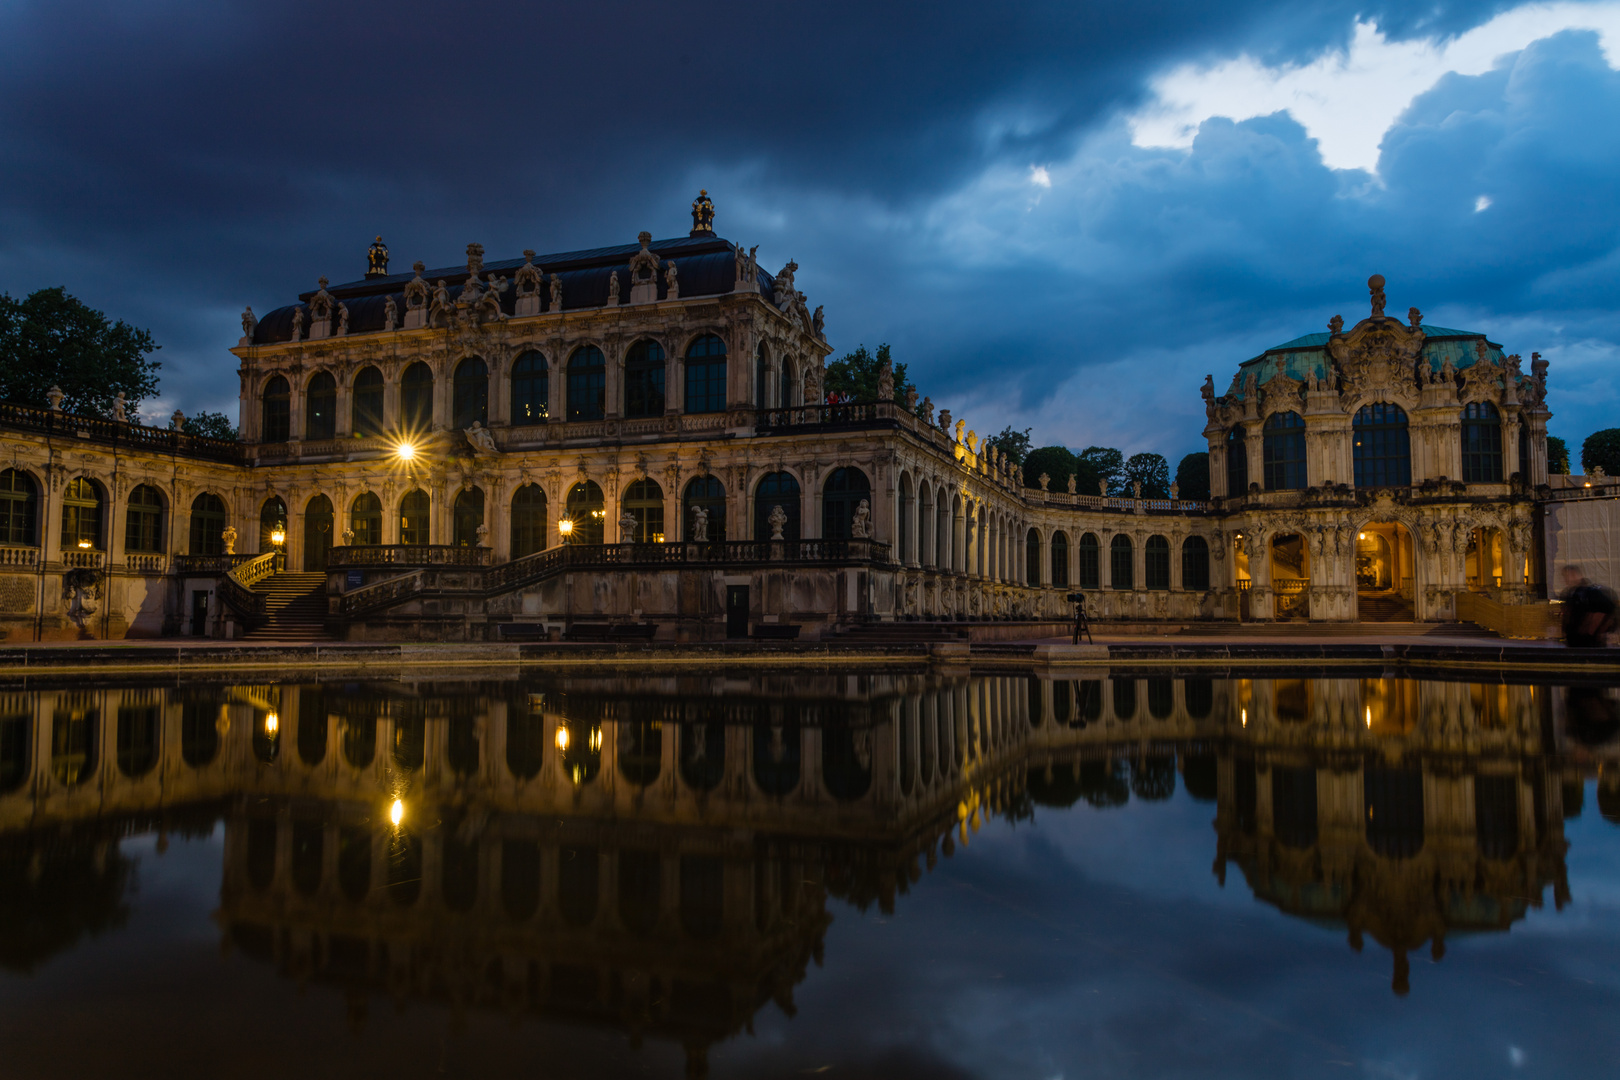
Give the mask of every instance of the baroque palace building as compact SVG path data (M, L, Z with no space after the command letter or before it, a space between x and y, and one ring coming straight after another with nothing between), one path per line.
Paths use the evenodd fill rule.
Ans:
M1466 593L1519 604L1536 594L1537 495L1546 491L1545 363L1534 357L1531 377L1486 337L1385 317L1382 278L1373 278L1373 314L1352 328L1298 339L1243 364L1223 398L1204 385L1214 495L1210 502L1075 492L1073 477L1032 483L949 411L896 397L887 371L875 403L825 404L823 317L795 287L793 261L773 275L758 268L755 251L716 236L713 203L701 194L688 237L486 263L476 243L461 266L391 275L380 238L362 280L319 288L259 318L246 311L239 345L241 443L211 441L156 427L0 405L0 623L10 638L327 633L359 641L632 634L684 641L743 635L811 638L873 622L1050 624L1069 615L1069 591L1087 589L1092 617L1131 623L1280 618L1445 620L1470 617Z

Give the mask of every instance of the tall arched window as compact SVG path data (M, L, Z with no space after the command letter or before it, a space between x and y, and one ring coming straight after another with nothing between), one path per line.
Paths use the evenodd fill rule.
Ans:
M568 530L564 535L564 542L575 544L602 544L604 540L604 501L601 489L595 482L587 480L574 485L566 495L564 522L568 523Z
M605 415L605 360L600 349L592 345L585 345L575 350L569 360L567 370L567 417L569 421L590 421L603 419Z
M69 482L64 493L61 535L61 546L64 551L79 548L100 550L102 546L101 527L103 500L101 490L95 482L80 476Z
M690 542L693 538L694 510L701 507L707 514L707 536L710 543L721 543L726 541L726 500L724 487L717 477L711 475L694 478L686 487L683 502L683 537Z
M351 425L353 434L359 437L372 437L382 434L385 429L384 412L384 379L380 370L374 366L368 366L358 373L354 381L351 414Z
M335 438L336 428L336 381L330 373L318 372L310 381L306 389L305 414L305 438L309 440L323 440Z
M1407 416L1400 407L1391 403L1379 402L1360 407L1353 420L1353 459L1354 483L1358 487L1408 486L1411 482L1410 449Z
M1100 541L1094 533L1086 532L1080 539L1077 553L1078 563L1078 584L1081 589L1096 589L1101 587L1100 562Z
M1191 536L1183 543L1182 560L1183 564L1182 587L1188 591L1206 591L1209 587L1209 549L1206 540L1199 536Z
M1502 440L1500 415L1493 404L1482 401L1470 403L1463 408L1461 429L1462 449L1462 480L1467 483L1499 483L1503 481ZM1524 460L1521 449L1520 471L1529 476L1528 462Z
M643 339L634 343L626 353L624 383L624 415L628 418L643 418L662 416L665 410L665 353L657 342Z
M635 519L636 524L630 537L620 537L621 542L645 543L663 543L665 539L663 493L656 481L644 478L633 483L626 489L622 503L623 511L630 513Z
M160 492L150 485L138 485L129 496L126 519L125 550L132 553L163 554L166 547L163 523L163 504ZM0 494L3 494L4 477L0 474Z
M800 539L800 522L801 494L798 482L791 474L784 472L774 472L763 477L756 488L755 503L754 537L755 541L769 541L774 533L770 520L776 506L781 506L786 517L782 531L783 539L793 541Z
M261 555L275 550L276 545L272 538L277 531L285 533L287 525L287 510L284 501L279 497L272 496L261 506L259 544L258 551Z
M453 544L462 547L472 547L481 546L478 533L484 522L485 498L481 489L473 487L462 490L457 496L453 505Z
M1065 588L1069 586L1068 539L1063 531L1053 533L1050 546L1050 569L1051 585L1060 588Z
M851 537L851 524L862 501L868 501L868 520L870 524L870 484L865 474L859 468L843 467L833 471L828 477L823 488L823 512L822 535L824 539L846 539Z
M1111 571L1110 576L1110 588L1117 590L1129 590L1133 588L1133 546L1129 537L1123 534L1116 534L1111 541L1110 550Z
M1298 490L1307 486L1304 426L1302 418L1295 412L1275 413L1266 420L1263 431L1263 482L1265 490Z
M351 506L349 530L353 533L352 544L357 545L379 545L382 541L382 509L380 500L375 493L365 492L355 498Z
M0 543L21 546L33 546L37 543L38 489L31 476L16 469L7 469L0 473Z
M290 437L290 389L286 377L276 375L265 384L262 394L261 405L262 412L261 441L268 443L286 442Z
M528 484L519 488L513 495L510 532L511 548L510 558L516 559L545 550L547 540L547 499L544 491L538 484Z
M431 368L426 363L416 362L406 368L401 378L400 391L401 426L406 432L415 433L425 432L431 428L433 417L433 386L434 380Z
M520 355L514 363L511 376L511 425L516 426L529 426L545 422L549 415L549 371L545 358L540 352L528 351Z
M430 517L431 503L428 494L419 488L406 494L400 502L400 543L406 545L426 545L430 543Z
M1039 586L1041 582L1041 567L1042 557L1040 533L1032 527L1026 534L1026 583L1031 586Z
M474 356L462 360L455 369L452 385L452 421L455 428L463 430L470 427L475 421L486 426L488 422L488 405L489 375L487 366L481 358Z
M190 555L218 555L224 553L223 532L226 525L227 513L225 504L219 496L205 492L195 498L192 504L190 522Z
M726 346L718 336L710 334L699 338L687 349L685 365L685 412L690 413L707 413L724 411L726 404Z
M1168 540L1163 535L1153 535L1148 538L1144 547L1144 582L1146 589L1165 590L1170 588L1170 548Z
M304 536L303 569L306 573L323 571L327 568L328 554L333 543L335 519L334 507L330 499L324 494L317 494L310 499L306 506L304 514Z
M1245 429L1240 425L1229 430L1225 443L1227 491L1227 496L1241 496L1247 493L1249 484Z

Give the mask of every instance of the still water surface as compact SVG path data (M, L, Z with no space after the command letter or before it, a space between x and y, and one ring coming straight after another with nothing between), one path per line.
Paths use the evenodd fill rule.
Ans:
M1193 1076L1562 1077L1620 1074L1620 751L1609 689L1367 678L1159 678L1121 672L1094 681L1010 677L705 678L76 687L0 694L0 1076L21 1077L803 1076L970 1077Z

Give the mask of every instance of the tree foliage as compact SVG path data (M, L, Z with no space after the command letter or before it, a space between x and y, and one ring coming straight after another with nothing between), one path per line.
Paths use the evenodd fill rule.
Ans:
M1205 501L1210 498L1209 454L1205 451L1186 455L1178 465L1176 473L1176 482L1180 499Z
M234 442L238 440L238 430L223 413L211 412L203 409L194 416L187 418L183 426L184 433L189 435Z
M1600 468L1610 476L1620 475L1620 428L1611 428L1598 431L1587 437L1582 446L1581 461L1584 473L1591 474L1595 468Z
M1118 449L1092 446L1081 451L1077 457L1077 489L1080 494L1091 495L1102 493L1102 483L1107 483L1107 492L1117 494L1122 490L1124 481L1124 456Z
M885 362L891 362L890 345L880 344L875 353L868 351L864 345L826 364L825 391L829 396L836 394L838 400L864 403L877 401L881 368ZM893 366L895 399L903 402L906 389L911 385L907 380L905 363Z
M1145 452L1133 455L1125 461L1123 468L1123 480L1127 491L1134 492L1133 484L1139 482L1141 486L1141 498L1168 498L1170 478L1168 462L1161 454Z
M1548 436L1546 440L1548 460L1548 474L1568 474L1570 469L1570 460L1567 445L1564 439L1554 436Z
M1030 452L1030 435L1031 429L1027 428L1020 432L1009 426L985 441L987 445L995 446L999 455L1011 459L1013 465L1022 465Z
M140 402L156 394L158 362L147 357L158 348L148 331L112 321L66 292L64 286L38 290L20 301L0 293L0 399L48 409L48 393L54 385L63 391L62 408L68 412L112 418L114 398L121 391L125 394L128 419L135 420Z
M1075 454L1065 447L1054 445L1031 450L1023 460L1025 487L1039 488L1039 477L1044 473L1050 477L1050 491L1067 491L1068 477L1077 473L1078 466Z

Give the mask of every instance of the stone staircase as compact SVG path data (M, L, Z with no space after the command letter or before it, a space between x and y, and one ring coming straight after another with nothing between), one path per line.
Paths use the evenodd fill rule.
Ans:
M1413 603L1395 594L1384 596L1359 596L1357 608L1360 621L1379 623L1402 622L1412 622L1414 618Z
M327 609L326 587L327 575L323 573L283 573L271 574L253 586L253 592L266 597L267 623L243 635L243 641L311 641L332 640L325 628Z

